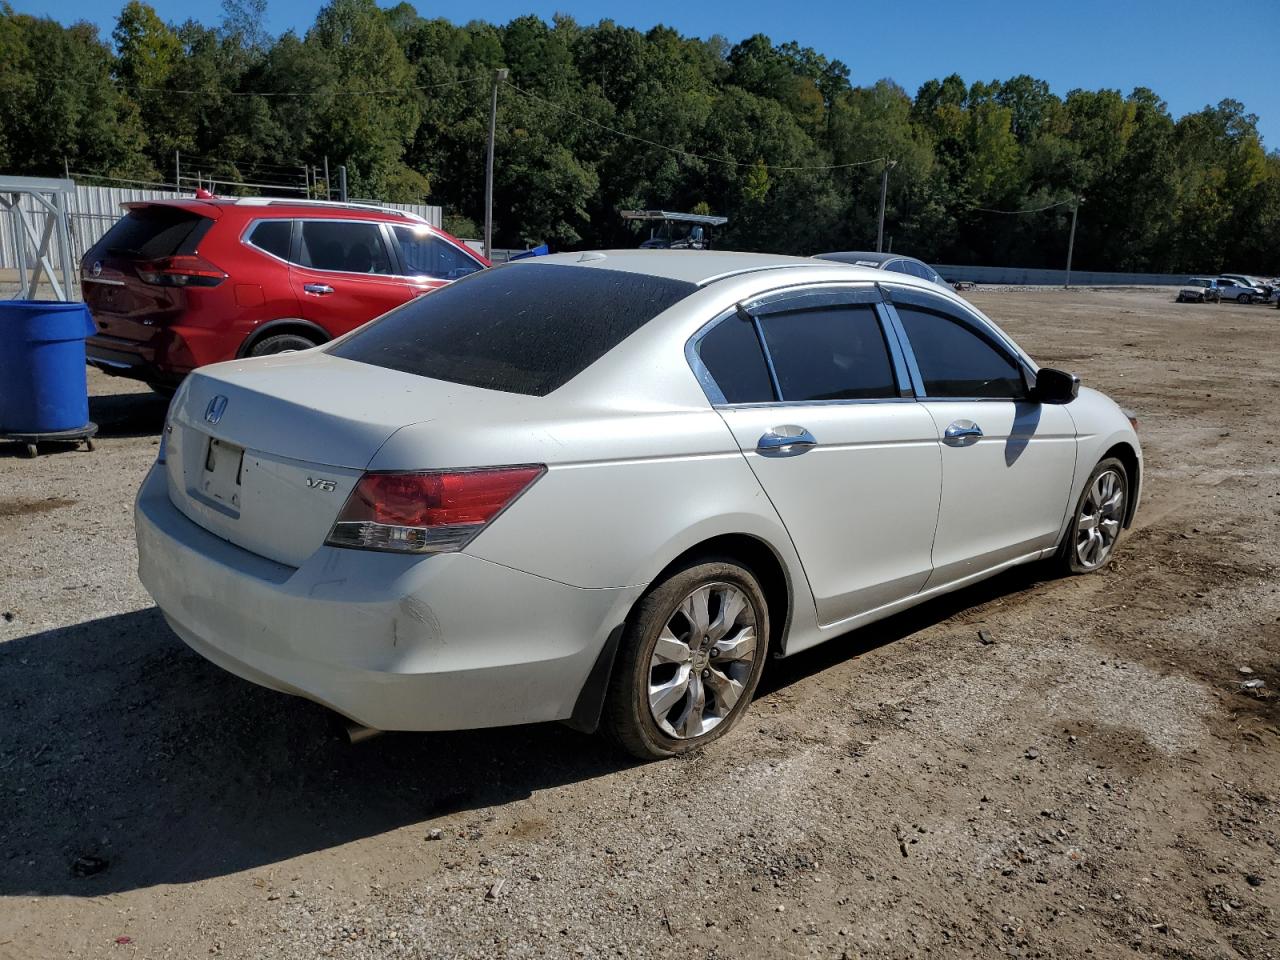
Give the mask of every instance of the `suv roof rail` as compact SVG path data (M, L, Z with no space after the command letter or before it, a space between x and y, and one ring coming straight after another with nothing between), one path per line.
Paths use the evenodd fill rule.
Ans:
M234 200L235 205L258 206L306 206L373 211L398 216L416 222L430 224L425 218L416 213L391 207L368 203L363 203L305 199L290 199L266 197L241 197Z

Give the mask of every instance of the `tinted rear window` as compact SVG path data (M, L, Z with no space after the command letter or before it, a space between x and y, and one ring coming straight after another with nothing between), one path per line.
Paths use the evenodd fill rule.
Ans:
M621 271L537 263L509 265L480 272L415 300L377 320L329 349L333 355L421 376L504 392L543 396L566 383L654 317L696 290L694 284Z
M94 248L94 255L143 259L152 259L180 254L194 254L196 245L214 221L179 208L160 206L149 206L130 211L107 232Z
M732 404L774 401L775 397L765 358L751 320L732 314L703 336L697 346L698 355L721 391L726 403Z
M765 315L760 321L785 402L890 398L899 396L888 351L874 307L866 304Z
M255 246L281 259L288 260L290 253L292 226L292 220L271 220L258 223L254 228L249 236L249 241Z

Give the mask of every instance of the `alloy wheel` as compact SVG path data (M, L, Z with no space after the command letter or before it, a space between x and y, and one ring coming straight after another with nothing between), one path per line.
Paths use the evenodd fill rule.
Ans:
M1101 566L1109 556L1119 535L1122 523L1125 503L1125 481L1118 471L1110 469L1101 473L1095 478L1081 506L1076 529L1076 558L1083 568L1091 569Z
M651 715L664 734L677 739L690 739L706 734L723 722L741 699L752 673L757 650L757 626L755 610L745 591L725 581L698 585L676 608L659 634L649 663L648 696Z

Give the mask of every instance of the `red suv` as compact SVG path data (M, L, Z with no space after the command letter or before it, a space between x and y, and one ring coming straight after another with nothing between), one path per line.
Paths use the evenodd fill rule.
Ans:
M87 342L88 363L109 373L140 379L166 395L195 367L228 359L306 349L347 332L402 303L490 265L456 239L409 213L363 205L250 198L211 198L126 203L127 212L82 259L82 289L98 330Z

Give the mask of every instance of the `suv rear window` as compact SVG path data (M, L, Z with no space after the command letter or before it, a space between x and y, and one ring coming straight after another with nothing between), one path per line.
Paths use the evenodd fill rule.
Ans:
M534 263L510 265L483 271L415 300L375 320L328 349L334 356L431 378L500 391L541 397L565 384L653 318L697 289L694 284L640 274L597 268Z
M180 208L156 205L132 209L111 227L93 249L93 254L99 258L103 255L147 260L176 255L194 253L196 245L212 225L213 220Z

